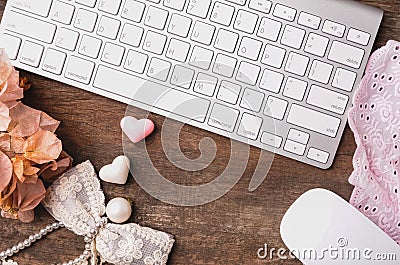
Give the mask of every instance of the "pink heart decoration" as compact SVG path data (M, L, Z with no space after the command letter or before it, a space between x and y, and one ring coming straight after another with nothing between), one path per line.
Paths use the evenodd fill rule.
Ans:
M131 116L125 116L121 121L120 125L122 129L122 130L133 143L136 143L142 140L152 133L154 130L154 124L151 120L147 119L143 119L139 120Z

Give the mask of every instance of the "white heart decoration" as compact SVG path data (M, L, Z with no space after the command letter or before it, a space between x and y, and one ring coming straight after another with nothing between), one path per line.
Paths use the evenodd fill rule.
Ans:
M112 163L104 166L100 169L99 174L100 179L101 179L106 182L118 184L125 184L127 181L128 176L130 168L130 161L128 157L124 156L117 156Z
M126 116L121 120L120 125L123 131L133 143L137 143L144 139L145 138L154 131L154 124L151 120L147 119L143 119L139 120L131 116Z

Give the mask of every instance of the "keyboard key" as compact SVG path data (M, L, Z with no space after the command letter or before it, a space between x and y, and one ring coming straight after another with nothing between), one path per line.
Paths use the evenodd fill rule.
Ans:
M211 14L210 20L217 23L222 25L229 26L231 23L233 15L235 10L234 7L219 2L215 2L212 13Z
M215 103L212 110L210 116L208 123L209 125L222 130L229 132L233 132L239 115L239 111L230 107L229 107L217 103Z
M239 126L238 135L248 138L252 140L256 140L259 134L260 130L263 120L262 118L258 117L245 113L243 115Z
M243 5L241 6L245 5L245 4L247 0L224 0L226 1L234 3L239 5Z
M282 138L282 137L277 136L273 134L266 132L265 131L262 135L261 141L262 143L276 148L280 148L282 144L283 139Z
M254 112L259 112L261 108L261 106L264 100L264 94L255 90L254 90L247 88L246 88L242 97L242 99L240 105L242 107L246 109L250 110Z
M308 64L310 59L308 57L295 53L291 52L288 57L288 60L285 67L285 71L301 76L304 76L307 69Z
M227 56L223 54L218 54L215 60L213 67L213 72L220 75L227 77L232 77L237 63L237 59Z
M66 54L62 52L49 48L46 53L42 68L45 71L55 74L60 75L64 66L66 58Z
M314 60L310 70L309 76L309 79L326 84L329 82L331 74L333 70L333 66L329 64L316 60Z
M319 27L321 22L321 18L317 16L309 14L310 13L301 12L299 16L298 23L300 25L301 25L317 30Z
M144 31L143 28L126 23L123 28L120 38L120 42L124 43L134 47L139 47Z
M305 52L309 53L322 57L324 56L328 46L329 40L328 38L318 35L314 33L310 33L305 46Z
M267 103L265 107L264 114L275 119L281 120L283 119L287 109L288 103L287 101L271 96L270 95L267 99Z
M143 44L143 48L144 50L152 52L156 54L162 54L164 49L167 38L166 36L152 31L148 31Z
M283 95L289 98L294 99L300 101L304 100L303 99L308 85L307 82L292 77L288 77L288 79L285 85L284 92L283 90Z
M327 152L322 151L315 148L310 148L307 155L308 158L324 164L326 164L329 158L329 153Z
M216 40L214 44L214 47L221 50L231 53L233 53L236 47L238 40L239 36L238 34L221 28L218 32L217 35Z
M150 64L147 73L148 76L159 80L162 81L166 81L171 67L171 63L167 61L166 61L153 57L150 62Z
M102 45L102 41L99 39L86 35L84 35L81 40L81 41L78 52L83 55L93 58L97 58L100 51L100 49Z
M194 71L190 69L179 65L175 65L174 70L171 77L171 84L172 84L185 89L189 89L191 85L195 73Z
M265 69L260 83L260 88L275 93L279 93L282 83L283 83L284 75L268 69Z
M259 11L263 13L268 14L271 10L272 6L272 2L268 0L250 0L249 4L249 8L252 9Z
M234 28L241 31L251 34L254 32L257 23L258 17L258 15L243 10L239 10L237 14L236 19L234 24Z
M15 60L16 59L22 42L20 38L6 34L2 34L1 36L0 34L0 42L2 46L5 50L8 56L11 60Z
M69 59L65 73L65 77L72 80L85 84L89 84L95 65L93 62L75 56L71 56Z
M164 0L163 2L164 6L180 11L182 11L186 2L186 0Z
M75 31L70 30L65 28L60 28L58 31L55 44L58 47L72 51L74 51L76 47L77 42L79 37L79 33Z
M210 96L211 98L214 94L216 88L217 82L218 84L218 79L212 76L201 73L200 72L197 76L196 83L195 81L194 87L194 91L203 95Z
M60 75L64 66L66 58L67 55L65 53L49 48L46 53L43 64L42 69L45 71L55 74Z
M163 30L166 24L166 23L168 16L168 11L159 8L153 7L155 6L150 6L147 11L147 13L145 19L145 25L161 30Z
M113 44L114 43L106 43L105 45L101 59L104 62L112 64L116 66L118 66L121 64L122 60L125 50L125 48L121 46Z
M217 99L221 100L228 103L235 105L237 103L239 95L241 91L241 86L237 85L238 84L231 83L227 81L223 80L220 85L220 87L217 95Z
M93 32L94 28L96 24L97 18L97 13L92 12L84 9L79 9L76 16L74 24L74 27L79 29L84 30L89 32Z
M118 34L121 22L118 20L113 19L106 16L102 16L100 20L99 25L97 31L97 35L105 37L111 39L116 39L117 35Z
M370 34L353 28L351 28L348 33L347 37L347 41L348 40L355 43L366 46L367 45L368 45L370 37Z
M94 7L96 3L97 0L75 0L75 2L76 2L83 5L90 7Z
M160 109L171 112L184 117L200 122L204 122L210 105L209 101L163 85L132 75L100 65L97 72L93 85L95 87L115 93L117 92L112 88L119 87L118 94L122 96L148 105ZM134 86L131 84L137 84Z
M286 20L290 21L294 21L297 11L294 9L280 4L276 4L273 14L276 17Z
M143 16L143 15L145 8L145 4L135 0L126 0L123 8L122 11L121 17L132 21L135 22L140 22Z
M169 22L168 32L179 36L182 37L186 38L188 35L192 21L190 18L181 15L175 14L174 13L171 17L170 24Z
M243 37L239 48L238 51L238 55L251 60L255 60L255 62L258 58L261 50L262 44L262 42L256 40L251 38L245 37Z
M191 40L193 40L197 42L199 42L206 45L210 45L214 34L215 28L214 26L201 22L197 21L195 23L191 37Z
M236 76L236 80L237 80L250 85L255 85L257 82L258 77L261 70L259 66L248 63L244 61L242 62L241 62Z
M277 68L281 68L283 63L284 57L285 59L286 50L272 45L267 44L265 48L264 53L261 60L261 63Z
M323 26L322 30L323 32L340 38L344 36L344 31L345 33L346 28L344 25L328 20L326 20Z
M350 92L352 91L357 77L357 73L341 68L337 68L333 79L332 86L346 91Z
M188 8L187 9L187 13L201 18L206 18L211 4L211 0L189 0Z
M288 123L310 130L317 132L330 137L336 137L340 124L340 119L305 107L294 104L292 104L287 120Z
M12 6L19 9L44 17L47 17L49 13L51 4L52 4L52 0L39 0L41 1L33 0L19 0L17 1L12 1Z
M305 145L295 142L291 140L287 140L284 147L284 150L301 156L304 155L306 147Z
M344 114L349 98L348 96L314 85L312 85L307 99L307 103L314 106L333 112L339 114Z
M273 41L277 41L282 25L282 23L268 18L263 17L261 21L260 26L258 30L257 35L258 36L265 39Z
M210 50L203 48L199 46L195 46L192 51L192 52L189 63L190 65L206 70L208 70L210 67L214 52Z
M281 40L281 44L297 49L301 49L300 48L303 42L305 34L305 31L301 29L288 25L287 25L284 30L283 35Z
M172 38L166 51L166 57L169 58L182 62L185 62L190 48L190 44L186 42L185 42Z
M56 26L52 24L24 15L12 11L8 12L7 16L3 16L2 25L6 30L19 34L47 43L52 43L56 29ZM42 30L36 30L40 28Z
M74 14L75 8L74 6L60 1L55 1L51 10L51 12L50 16L52 20L68 25L71 23Z
M99 10L110 14L116 15L118 12L121 5L122 0L101 0L98 7Z
M287 139L288 137L288 139L304 145L307 145L309 140L310 136L309 134L295 129L290 129L289 132Z
M147 55L133 50L129 50L126 59L124 66L125 69L138 73L142 74L143 73L148 60L148 56Z
M20 62L27 65L35 67L38 67L41 60L43 54L44 48L43 46L29 41L25 41L25 42L22 49L20 57Z
M331 49L328 56L328 59L341 64L358 69L361 65L364 55L365 51L363 50L338 41L333 41Z

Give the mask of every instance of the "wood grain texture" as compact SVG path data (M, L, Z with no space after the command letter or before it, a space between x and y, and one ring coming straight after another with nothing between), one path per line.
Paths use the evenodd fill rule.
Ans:
M298 196L309 189L320 187L330 189L348 200L353 187L347 182L352 169L352 156L356 147L351 130L347 127L332 169L325 171L277 155L267 178L259 189L252 193L246 190L257 163L260 152L257 148L251 148L251 157L244 175L238 184L227 195L212 203L197 207L176 207L161 202L151 197L130 178L127 185L119 186L103 183L103 188L108 200L117 196L131 197L135 204L134 213L130 221L168 232L176 236L176 242L168 264L301 264L297 261L261 260L257 258L257 249L267 243L272 247L279 248L284 246L279 234L280 221L285 212ZM90 159L97 169L110 162L116 156L123 153L119 121L124 115L127 106L100 96L29 73L22 71L21 75L27 77L34 86L27 92L23 101L30 106L44 111L62 122L57 134L63 141L65 150L75 158L74 164ZM14 259L24 264L38 265L66 261L79 255L83 249L83 239L64 229L51 234L27 250L17 255ZM160 146L160 132L158 129L147 142L147 147L156 168L176 183L203 183L211 180L225 168L230 155L228 148L219 148L216 158L211 167L198 173L193 173L177 169L169 163ZM21 240L53 221L43 208L39 207L36 211L36 218L33 223L25 224L13 220L0 219L0 251ZM400 3L395 0L383 0L379 1L365 0L363 2L382 8L386 13L375 47L380 47L389 39L400 39ZM211 137L221 147L230 146L230 140L190 126L184 126L181 132L181 140L180 144L184 154L190 158L195 158L199 155L198 144L203 137ZM149 115L159 129L165 119L157 115ZM138 109L133 109L137 117L144 117L147 113ZM142 159L141 154L136 154L134 164L141 165ZM4 9L6 0L0 0L0 15Z

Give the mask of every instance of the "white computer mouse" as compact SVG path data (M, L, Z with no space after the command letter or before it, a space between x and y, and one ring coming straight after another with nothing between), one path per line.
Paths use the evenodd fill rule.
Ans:
M400 264L400 246L371 221L346 201L334 193L330 191L322 189L314 189L305 193L297 199L285 214L281 223L280 231L282 239L291 252L304 264L355 264L359 265L372 264Z

